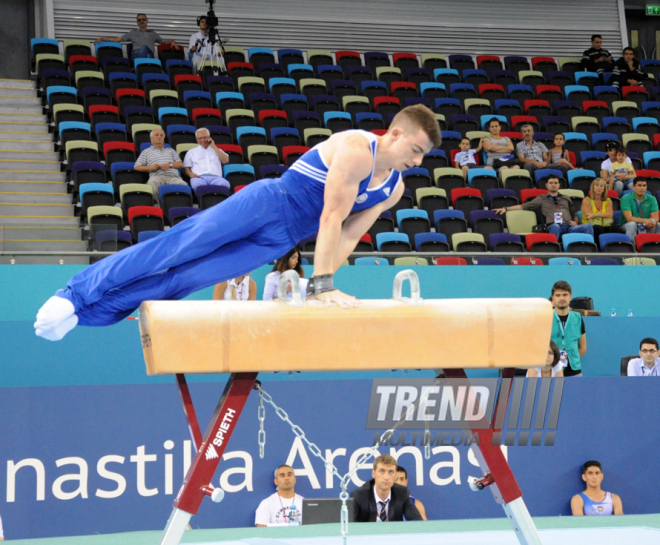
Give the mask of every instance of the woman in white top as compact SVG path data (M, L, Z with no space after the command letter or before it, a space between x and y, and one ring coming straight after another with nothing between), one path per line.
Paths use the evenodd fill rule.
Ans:
M551 340L546 359L546 364L542 367L530 368L527 372L527 377L563 377L563 367L560 358L560 351L556 343Z
M250 278L249 274L244 275L216 285L214 289L213 300L237 300L241 301L256 300L257 294L257 289L256 282Z
M306 299L306 291L308 282L304 277L304 271L301 264L301 254L299 248L295 247L284 256L277 260L273 269L266 277L263 298L264 301L277 300L277 288L281 274L289 270L295 270L300 277L300 287L302 299ZM287 289L287 297L291 298L291 286L289 282Z

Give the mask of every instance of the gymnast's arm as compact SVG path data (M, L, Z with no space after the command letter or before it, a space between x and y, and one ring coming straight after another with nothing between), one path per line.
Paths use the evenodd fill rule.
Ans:
M389 198L377 205L352 215L347 218L343 225L339 244L334 262L334 269L336 272L339 268L354 250L361 237L366 233L383 211L387 210L396 204L402 196L404 191L404 184L400 181Z
M374 162L368 140L359 134L347 136L343 141L338 142L334 153L330 150L332 157L328 158L331 162L326 180L324 196L324 207L321 215L314 259L314 276L334 274L334 263L340 241L343 221L348 217L357 197L360 181L370 174ZM322 294L317 298L329 302L335 302L344 307L357 304L356 299L337 290L333 290ZM326 144L332 143L330 139Z

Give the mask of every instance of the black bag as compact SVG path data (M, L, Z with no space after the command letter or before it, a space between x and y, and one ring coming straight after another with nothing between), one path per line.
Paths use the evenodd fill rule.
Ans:
M497 159L494 160L492 165L495 170L499 170L503 166L509 167L509 168L520 164L519 160L515 157L511 157L513 158L507 160Z
M533 226L532 229L532 233L546 233L548 224L542 223L544 224L538 224Z
M571 300L570 304L570 308L573 309L594 310L593 299L589 297L576 297Z

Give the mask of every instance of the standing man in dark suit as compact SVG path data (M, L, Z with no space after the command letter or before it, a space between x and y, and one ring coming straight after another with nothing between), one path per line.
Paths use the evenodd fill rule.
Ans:
M416 506L412 501L407 487L396 484L397 474L397 462L391 455L381 455L374 460L372 474L373 479L351 493L354 500L355 522L376 522L403 521L404 517L410 521L423 520Z

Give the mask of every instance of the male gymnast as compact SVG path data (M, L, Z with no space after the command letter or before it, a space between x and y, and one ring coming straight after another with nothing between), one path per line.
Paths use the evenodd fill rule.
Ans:
M114 324L128 317L145 300L178 300L195 291L244 274L278 258L303 239L318 231L314 261L314 271L308 286L308 293L329 305L337 304L344 308L358 305L357 299L334 288L333 275L382 212L398 202L405 190L400 172L421 164L424 155L442 142L436 115L426 106L415 104L398 112L384 136L360 130L350 130L335 134L303 155L280 178L256 181L225 201L192 217L154 238L117 253L81 271L41 307L34 325L37 335L51 341L60 340L77 325L102 326Z

